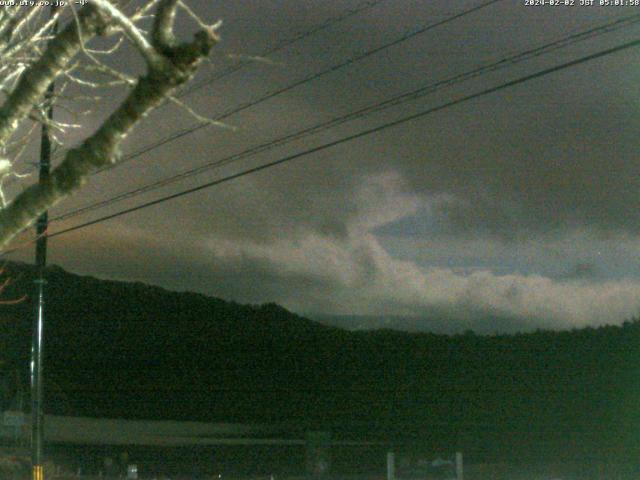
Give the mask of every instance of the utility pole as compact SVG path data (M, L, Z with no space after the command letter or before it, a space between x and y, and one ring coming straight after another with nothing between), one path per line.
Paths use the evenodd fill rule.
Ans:
M43 396L44 321L45 307L45 273L47 250L48 211L44 211L37 220L36 229L37 238L35 258L36 267L35 294L35 313L33 325L30 373L31 373L31 452L32 480L44 480L43 457L43 431L44 427ZM42 125L41 136L39 174L39 184L47 182L50 176L52 145L49 126L45 120ZM55 85L52 81L48 88L46 98L46 119L53 120L53 98L55 90ZM55 15L55 7L51 8L51 15ZM57 30L56 23L53 28L54 34Z
M45 296L45 274L47 247L48 212L44 211L37 220L36 229L37 238L35 259L36 265L36 305L32 336L31 365L31 448L32 480L44 480L42 452L44 415L42 406L43 398L43 363ZM51 142L47 123L42 124L39 178L41 184L48 180L50 173L51 149ZM52 106L48 105L47 118L52 119ZM52 97L54 87L52 83L48 91Z

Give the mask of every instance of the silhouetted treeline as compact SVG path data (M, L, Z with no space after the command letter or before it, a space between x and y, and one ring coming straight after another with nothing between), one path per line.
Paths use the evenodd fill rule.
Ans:
M138 283L122 283L77 276L56 267L48 269L46 344L46 409L51 413L111 417L253 422L290 422L293 428L329 428L342 438L361 437L414 441L444 449L461 448L480 459L553 457L560 460L572 457L610 459L638 457L640 442L640 322L636 319L619 326L498 336L413 334L394 331L350 332L313 323L274 304L247 306L190 293L176 293ZM2 401L6 409L16 387L16 369L26 387L33 306L28 302L0 307L0 347L5 375ZM10 264L11 287L2 294L9 298L32 292L32 269Z

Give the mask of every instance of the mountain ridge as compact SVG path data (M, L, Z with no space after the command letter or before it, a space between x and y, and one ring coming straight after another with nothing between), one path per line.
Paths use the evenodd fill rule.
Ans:
M473 334L448 335L381 330L352 332L319 324L274 304L242 305L194 293L174 292L145 284L102 280L70 274L58 267L48 268L45 344L46 412L59 414L121 418L297 424L310 428L331 428L347 436L363 431L383 438L418 437L428 444L460 445L489 457L507 448L523 454L568 455L608 451L623 456L640 449L633 425L640 423L640 371L635 365L640 355L640 322L632 321L619 326L487 336ZM0 354L4 364L4 386L17 370L26 386L33 306L27 301L0 307ZM10 263L5 271L14 280L2 295L14 299L33 288L34 268ZM563 448L569 436L576 448ZM5 408L10 394L2 397Z

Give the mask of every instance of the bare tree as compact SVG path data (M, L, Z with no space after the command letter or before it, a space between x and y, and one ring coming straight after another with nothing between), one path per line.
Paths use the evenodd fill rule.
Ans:
M0 114L0 249L6 246L13 237L32 224L40 214L80 188L92 173L118 162L121 143L138 123L151 111L167 100L172 100L187 108L173 97L173 91L191 79L218 39L216 32L220 23L206 24L181 0L89 0L86 6L76 10L72 2L56 9L52 18L49 7L22 5L16 0L16 6L0 7L0 93L3 97ZM126 88L126 96L122 102L95 131L77 146L68 150L44 184L35 183L25 188L11 199L6 199L2 190L3 180L21 175L16 168L16 160L29 142L30 134L38 125L45 123L53 135L61 135L79 124L55 121L47 117L46 112L51 102L63 103L65 88L85 88L93 91L115 86ZM145 73L133 75L109 64L105 59L123 45L132 46L144 61ZM186 42L178 42L174 30L174 20L180 10L195 22L197 30L192 39ZM90 47L97 37L106 38L110 45L97 50ZM49 85L56 80L61 85L54 96L48 94ZM52 27L56 22L61 26L56 31Z

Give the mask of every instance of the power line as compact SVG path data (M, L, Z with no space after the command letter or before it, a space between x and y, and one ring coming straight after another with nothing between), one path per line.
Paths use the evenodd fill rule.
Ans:
M283 41L257 55L257 57L267 57L282 50L319 32L326 30L334 25L375 7L375 6L388 0L368 0L338 15L328 18L323 22L309 30L301 32L289 39ZM254 61L248 60L242 61L227 68L196 84L190 85L176 95L179 99L198 90L240 70ZM59 158L64 155L63 150L54 156L55 159ZM168 103L164 103L160 108L164 107Z
M503 0L489 0L476 6L463 11L405 34L392 41L364 52L319 72L310 75L281 88L268 93L254 100L246 102L223 113L213 119L213 121L220 122L231 116L296 88L302 85L313 81L363 60L382 51L395 46L419 35L478 11ZM103 171L116 168L141 155L196 131L211 125L211 122L203 122L174 133L133 153L126 156L116 164L98 170L95 175Z
M556 50L578 42L598 36L631 25L640 21L640 14L636 14L583 31L526 51L509 56L491 64L474 69L393 97L385 101L371 105L345 115L326 121L254 147L239 153L220 159L137 188L65 213L55 217L53 221L60 221L154 190L178 181L233 162L246 158L318 132L323 131L349 121L410 101L417 99L446 87L489 73Z
M105 216L50 234L49 237L54 237L80 229L155 205L192 193L202 190L282 164L320 151L400 125L466 102L563 70L615 53L635 47L640 45L640 40L636 40L621 45L597 52L553 67L547 68L531 74L483 90L426 110L350 135L341 138L307 150L293 154L271 162L191 188Z
M282 88L267 94L257 99L234 108L214 118L213 121L221 121L234 114L261 103L304 84L357 62L386 49L395 46L416 36L487 7L502 0L490 0L458 13L405 34L390 42L369 50L338 64L332 66L320 72L313 74ZM93 175L116 168L142 155L197 131L211 125L209 122L203 122L179 131L175 132L124 157L116 164L98 170ZM73 215L64 214L53 220L60 220ZM210 79L209 83L214 80Z
M372 8L387 0L370 0L354 7L340 15L328 19L319 25L307 31L302 32L292 38L279 43L273 47L262 52L258 57L267 57L275 53L315 34L329 28L335 24ZM204 87L241 69L251 61L245 61L224 70L199 83L191 85L182 92L180 96L188 95Z
M266 96L264 100L260 99L259 103L276 95L283 93L304 83L307 83L323 76L331 73L376 54L382 51L397 45L428 31L456 20L487 7L502 0L490 0L476 6L458 13L449 16L442 20L409 32L390 42L366 51L354 57L320 72L309 76L284 88ZM217 80L217 76L194 87L189 91L194 91Z

